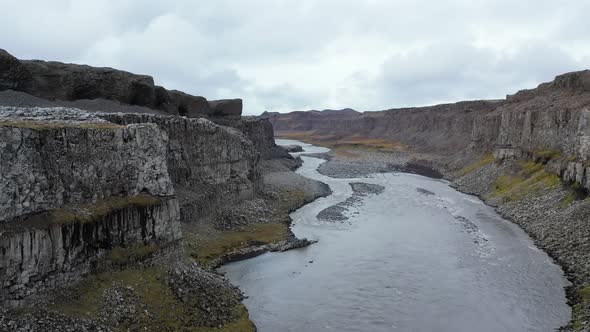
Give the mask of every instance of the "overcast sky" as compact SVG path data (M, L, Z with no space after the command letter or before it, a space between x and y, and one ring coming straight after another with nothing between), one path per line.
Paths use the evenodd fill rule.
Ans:
M265 110L282 111L349 107L364 111L484 98L501 98L520 89L531 88L564 72L590 68L590 0L405 0L213 0L209 1L177 0L156 1L144 0L0 0L0 47L20 58L53 60L112 67L153 76L157 84L213 99L239 97L244 99L246 114L259 114Z

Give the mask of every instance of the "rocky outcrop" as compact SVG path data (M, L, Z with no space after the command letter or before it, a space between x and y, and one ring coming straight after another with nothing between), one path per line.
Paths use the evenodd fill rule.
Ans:
M213 116L230 116L239 117L242 113L243 104L242 99L226 99L222 100L209 101L209 105Z
M132 199L103 213L95 211L96 206L74 211L59 210L30 215L12 221L5 226L0 242L0 302L10 301L17 302L34 293L66 286L81 279L107 252L115 247L145 245L167 245L181 238L178 201L174 199L158 199L146 197L141 199ZM64 220L63 216L68 216L68 221Z
M91 202L117 195L121 196L136 195L145 192L159 196L173 195L174 191L168 172L165 154L168 138L162 134L154 124L131 124L127 126L118 126L104 122L39 122L26 117L26 113L20 118L0 118L0 174L0 222L17 216L60 207L64 205ZM64 117L74 115L66 109L39 109L30 115L40 116L49 112L61 112ZM0 112L6 114L15 112L15 109L3 108Z
M254 195L260 174L259 166L260 154L253 142L260 143L253 137L249 137L240 131L229 127L221 126L204 119L189 119L180 117L139 114L102 114L101 117L118 124L148 123L156 125L168 137L166 153L167 168L173 183L180 195L188 199L181 200L182 220L189 222L203 217L216 209L219 205L242 199L250 198Z
M43 99L61 101L91 100L100 99L115 101L125 105L140 106L165 112L169 114L190 117L239 117L242 112L242 99L221 100L209 102L203 97L194 96L177 90L168 90L154 84L154 80L151 76L135 74L111 68L101 68L75 64L69 64L51 61L31 60L19 60L4 50L0 49L0 91L11 90L23 92ZM98 111L107 111L105 108Z
M138 75L110 68L99 68L82 65L68 64L36 60L20 61L32 74L32 82L29 88L23 91L36 96L47 99L71 100L84 99L94 99L101 98L115 100L125 104L147 106L156 105L156 98L153 78L146 75Z
M4 222L0 228L0 291L6 301L18 301L30 294L58 287L79 279L101 260L108 251L119 246L155 245L165 247L180 239L180 221L191 223L201 222L215 209L239 200L252 198L256 191L260 177L259 163L261 154L247 136L235 128L221 126L204 119L132 113L88 113L77 109L59 108L30 108L4 107L0 110L0 171L0 216Z
M241 132L252 141L255 147L260 154L260 157L265 160L280 158L294 159L293 157L282 148L276 145L274 138L274 129L272 124L268 118L254 117L243 117L239 120L223 118L211 119L216 123L220 125L235 128Z
M208 116L212 114L212 111L207 100L203 97L196 97L177 90L170 91L167 91L169 98L166 102L162 102L163 108L168 110L170 114L177 114L181 116L185 116L190 118L194 118ZM161 94L166 96L166 90Z

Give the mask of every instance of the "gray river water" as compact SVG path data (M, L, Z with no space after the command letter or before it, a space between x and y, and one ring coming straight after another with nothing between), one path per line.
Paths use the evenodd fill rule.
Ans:
M515 225L503 219L477 198L457 192L444 181L403 173L377 174L361 179L336 179L318 174L317 167L324 161L316 158L303 157L304 164L297 173L329 184L335 194L317 200L292 213L294 234L320 241L315 245L283 253L270 253L251 259L223 266L220 270L248 296L245 303L259 331L548 331L553 331L568 321L570 313L563 288L567 282L561 269L543 252L536 248L531 239ZM386 187L383 193L366 197L348 212L350 219L343 222L320 221L315 216L323 209L345 200L353 194L349 182L375 183ZM321 152L325 149L297 142L309 152Z

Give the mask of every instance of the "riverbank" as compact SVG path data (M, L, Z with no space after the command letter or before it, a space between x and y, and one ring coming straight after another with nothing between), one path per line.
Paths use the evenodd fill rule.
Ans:
M572 284L566 291L569 302L572 307L572 320L568 326L564 327L564 331L586 331L590 320L590 258L590 239L586 237L590 215L590 201L574 187L561 182L559 178L546 170L543 162L511 160L498 163L492 158L486 156L459 169L448 167L444 157L433 155L416 154L400 151L390 152L376 151L370 148L355 146L345 148L341 147L322 156L327 162L321 165L318 171L324 175L339 178L348 178L365 176L369 174L403 170L409 165L423 169L433 169L434 173L440 172L447 179L451 181L451 186L460 191L478 196L487 204L493 206L502 216L518 225L529 234L539 248L545 251L562 267Z
M155 85L152 77L118 70L55 62L20 60L0 49L0 76L5 84L0 84L0 235L0 330L21 331L255 331L242 304L242 293L212 270L221 263L254 256L268 250L286 250L307 245L310 241L296 239L290 231L289 212L330 192L327 187L293 173L301 163L275 144L273 128L268 119L242 116L242 99L211 100Z
M188 254L205 267L212 270L224 264L254 257L270 251L285 251L306 246L312 243L306 239L297 239L290 230L291 222L290 213L318 198L327 196L332 193L328 185L307 178L292 172L302 165L300 159L296 162L287 159L262 161L262 181L259 198L242 202L234 206L225 207L212 216L212 222L196 225L185 225L184 231L185 237L184 243Z
M318 173L322 160L304 157L305 163L298 173L329 184L334 192L331 196L317 200L292 213L294 233L299 236L320 240L306 249L277 254L270 253L259 257L226 265L219 269L248 296L244 302L260 331L277 331L319 330L329 326L334 329L388 331L396 328L400 330L432 330L457 331L470 330L476 325L480 331L521 331L526 330L551 331L568 321L571 312L565 302L563 287L566 281L560 268L544 253L535 248L531 240L516 226L502 219L490 207L449 187L447 182L409 174L379 173L359 178L334 178ZM335 206L349 209L337 214L350 219L344 221L317 218L323 211ZM359 198L359 193L368 195L351 205L342 206L351 198Z
M261 186L255 198L221 207L207 219L197 223L182 223L182 238L174 246L162 247L154 245L123 247L113 250L93 268L92 272L70 286L32 296L17 309L3 309L0 313L0 330L23 331L41 330L46 331L175 331L185 329L204 332L209 331L256 331L255 325L249 320L247 309L240 303L244 299L242 292L217 273L214 268L226 263L251 258L269 251L284 251L309 245L314 242L296 238L290 230L291 219L289 213L316 199L330 194L330 188L323 183L306 178L292 171L301 165L301 160L287 158L261 161Z

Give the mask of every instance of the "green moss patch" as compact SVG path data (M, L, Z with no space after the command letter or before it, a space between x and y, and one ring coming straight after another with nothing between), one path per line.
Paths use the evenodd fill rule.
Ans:
M561 181L557 175L547 172L542 164L533 162L521 162L516 165L516 170L512 170L512 173L504 175L498 178L494 184L494 187L490 195L491 198L499 198L505 201L513 201L518 200L530 193L537 192L544 189L554 188L560 185Z
M220 328L212 328L207 326L207 315L200 310L196 301L184 302L177 298L166 282L167 270L159 267L152 267L141 269L127 269L122 271L105 273L92 276L71 290L74 294L68 294L68 298L58 299L51 309L73 317L96 319L102 317L101 313L105 308L113 305L105 302L105 295L107 290L116 286L128 290L134 295L131 301L135 302L133 307L137 309L131 317L125 317L116 323L107 322L116 331L138 330L145 331L192 331L196 332L217 331L255 331L255 327L249 319L246 309L242 305L238 305L234 308L236 320ZM109 307L105 310L117 309ZM194 297L198 299L198 293Z
M561 208L565 209L566 208L568 207L576 201L576 197L575 194L570 192L567 196L562 199L560 203Z
M208 267L212 261L220 257L229 252L253 246L279 242L287 239L289 227L286 223L278 222L277 223L259 224L253 224L246 226L241 230L223 232L223 233L216 237L211 239L198 241L195 237L190 234L185 234L185 247L189 255L200 263L203 267Z
M535 160L541 163L545 164L549 161L554 159L558 159L562 157L562 153L561 152L557 150L548 149L546 150L542 150L534 151L533 153Z
M121 247L117 247L112 249L109 254L109 260L113 263L119 265L123 265L129 263L143 260L151 256L160 249L158 245L135 245L127 248Z
M327 134L327 135L318 134L314 131L301 131L297 132L284 132L276 133L278 137L288 139L300 140L306 143L327 147L336 150L337 155L348 156L343 154L345 150L358 150L378 152L387 152L404 151L408 148L405 144L395 141L376 138L371 138L354 135L345 137Z
M590 285L580 289L578 293L581 302L573 306L572 311L572 317L573 327L574 331L579 331L583 330L589 326L590 322L590 318L588 313L590 310Z
M162 204L159 199L149 195L142 195L125 197L112 197L106 200L100 201L91 205L85 205L73 206L52 210L48 212L48 218L51 223L55 223L62 224L76 222L92 222L115 211L124 209L133 206L152 206Z
M479 161L464 168L458 173L462 176L463 176L480 169L485 166L489 165L495 161L493 154L489 154Z

